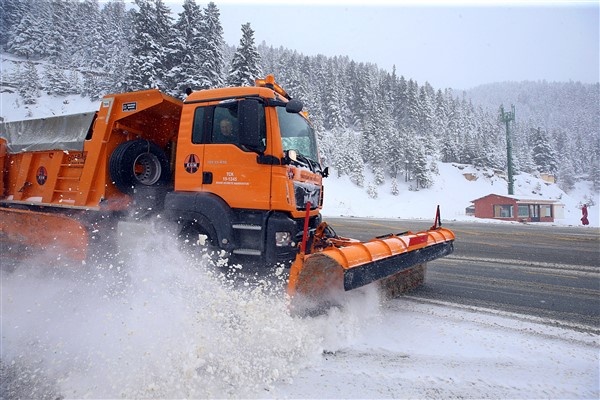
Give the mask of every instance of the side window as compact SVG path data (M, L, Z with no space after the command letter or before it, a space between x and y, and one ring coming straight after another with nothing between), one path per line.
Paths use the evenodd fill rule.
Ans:
M215 106L212 130L212 143L230 143L235 144L239 143L239 129L237 101L229 103L221 104Z
M206 107L198 107L195 111L194 116L194 120L192 134L192 143L199 144L203 143L204 134L205 130L204 128L205 124L205 111Z
M240 145L239 135L241 129L238 117L238 101L233 101L213 106L200 106L195 109L192 131L192 143L196 144L215 143L227 143ZM264 106L261 105L258 109L259 132L259 139L263 147L266 146L266 122ZM245 150L245 146L240 146Z

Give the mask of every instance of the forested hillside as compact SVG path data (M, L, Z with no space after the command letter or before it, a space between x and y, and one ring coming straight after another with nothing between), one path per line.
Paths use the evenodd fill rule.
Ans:
M325 163L360 186L366 186L364 168L372 169L376 185L400 175L409 176L421 187L429 187L435 180L435 161L454 162L506 170L506 130L499 118L499 106L516 105L516 120L511 128L515 171L554 173L563 189L568 191L577 179L591 179L597 191L600 187L600 117L598 84L532 82L491 84L461 93L417 82L397 71L384 71L374 64L359 63L342 56L304 55L290 49L270 47L268 43L256 44L250 23L241 26L239 44L231 48L224 43L219 10L213 2L202 7L193 0L185 0L182 13L174 16L162 0L135 0L135 7L129 9L122 0L99 4L98 0L0 0L0 49L19 58L12 73L2 75L2 91L19 91L25 106L35 103L40 94L78 94L95 100L108 93L157 87L174 96L183 97L185 87L199 89L229 85L252 85L255 78L270 73L295 97L302 100L320 137Z

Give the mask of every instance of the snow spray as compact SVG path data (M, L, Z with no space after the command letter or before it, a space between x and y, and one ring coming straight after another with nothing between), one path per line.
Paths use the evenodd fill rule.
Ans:
M269 276L244 274L240 265L217 265L209 258L184 252L173 238L151 229L126 243L128 251L105 255L100 261L77 266L55 265L40 257L17 266L13 271L1 271L2 351L0 362L0 398L217 398L265 397L276 383L291 383L299 370L321 362L323 351L335 351L351 343L370 319L377 318L379 299L373 290L367 289L349 296L343 308L335 308L317 318L295 318L290 315L284 289L286 278L284 268L275 269Z

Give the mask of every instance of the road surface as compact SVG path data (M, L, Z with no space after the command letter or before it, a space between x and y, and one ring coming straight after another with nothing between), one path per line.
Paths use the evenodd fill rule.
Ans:
M417 298L490 308L556 320L581 330L597 332L600 327L600 230L577 227L560 227L545 225L500 223L496 224L457 222L443 223L456 233L455 252L446 258L429 263L425 285L409 295ZM365 240L386 233L397 233L409 230L415 231L429 228L431 222L417 221L327 217L327 221L339 235Z

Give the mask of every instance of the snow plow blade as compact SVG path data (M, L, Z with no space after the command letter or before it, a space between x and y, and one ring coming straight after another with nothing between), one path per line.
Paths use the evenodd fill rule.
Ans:
M349 291L376 282L385 296L394 297L423 283L426 263L453 253L455 234L442 226L434 226L430 230L416 233L408 232L383 236L364 242L336 237L324 239L319 237L327 227L319 227L313 240L313 250L308 254L301 250L292 265L288 285L288 293L292 298L294 304L303 303L299 308L319 308L323 305L336 304L345 291Z
M2 250L2 257L13 260L19 260L27 256L33 256L43 252L77 261L84 261L87 255L88 241L88 232L77 220L64 215L11 208L0 208L0 242Z

